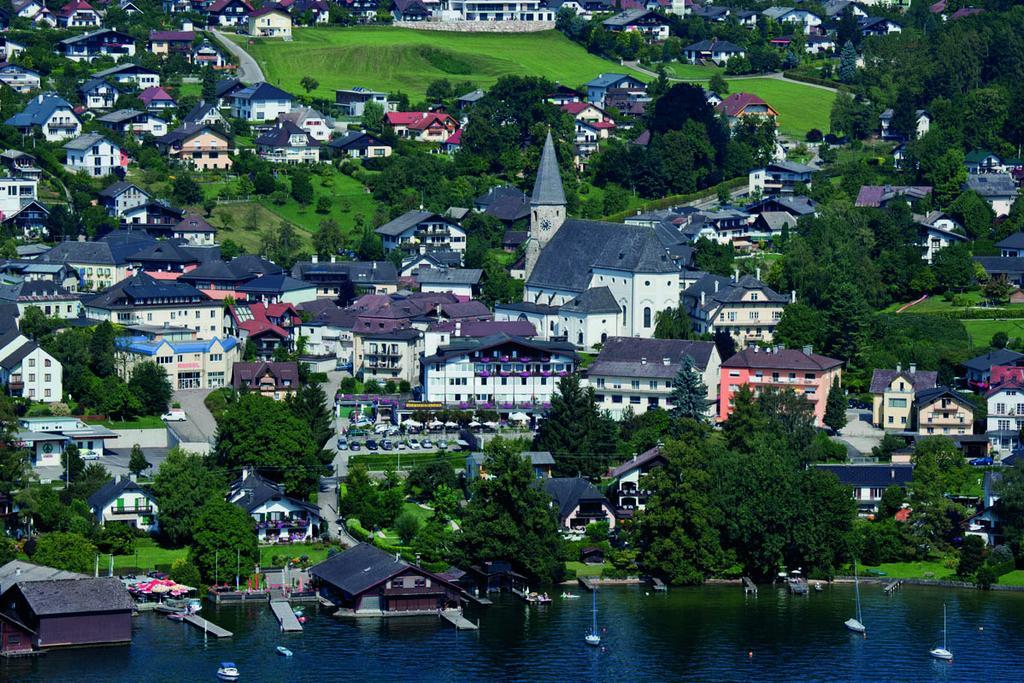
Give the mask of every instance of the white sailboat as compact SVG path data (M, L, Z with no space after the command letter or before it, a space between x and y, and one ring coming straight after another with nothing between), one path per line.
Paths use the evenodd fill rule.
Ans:
M930 650L929 654L934 658L942 660L953 660L953 653L947 649L946 606L944 602L943 611L943 644L941 648L937 647Z
M856 611L856 618L851 618L845 621L845 625L850 631L861 634L866 634L866 628L862 622L862 618L861 605L859 591L859 578L856 567L856 561L854 561L855 581Z
M598 632L596 618L597 614L596 605L596 590L592 592L592 627L585 637L585 641L588 645L597 646L601 644L601 637Z

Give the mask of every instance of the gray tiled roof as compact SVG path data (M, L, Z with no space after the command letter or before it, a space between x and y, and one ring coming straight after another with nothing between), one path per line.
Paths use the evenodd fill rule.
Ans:
M714 343L707 341L644 339L628 337L610 337L604 343L599 355L587 369L588 376L628 376L642 378L657 378L670 379L675 377L684 356L689 356L698 370L702 371L707 368L715 351Z
M35 564L19 560L13 560L0 566L0 594L16 582L27 582L45 580L79 578L86 578L85 575Z
M17 589L21 592L33 613L38 616L86 613L121 612L131 612L134 607L134 603L125 587L117 577L103 577L95 578L87 577L34 581L17 584Z
M842 484L862 487L877 488L882 488L890 486L906 486L913 478L913 465L907 464L821 464L815 466L820 469L834 474Z
M964 186L966 190L972 190L984 197L1012 196L1017 194L1018 190L1017 186L1012 177L1008 174L970 174Z
M969 369L981 372L989 372L992 367L998 365L1007 365L1024 358L1024 354L1008 349L995 349L985 354L980 355L969 360L964 363L965 367Z
M420 268L415 275L417 281L422 285L435 285L450 284L475 285L479 283L482 275L482 269L466 269L450 268L444 269Z
M445 220L443 218L434 213L420 210L411 210L375 229L376 234L391 236L397 236L425 221L433 219Z
M917 371L913 373L906 370L899 371L892 369L875 369L872 375L869 392L874 393L883 393L895 378L902 377L911 385L915 392L936 387L937 371Z
M351 596L356 595L407 569L410 565L395 556L366 543L361 543L349 549L329 557L309 570L311 575Z
M588 289L561 307L560 312L582 314L588 314L607 313L616 314L620 313L620 308L611 291L607 286Z
M531 205L565 206L566 201L557 160L551 135L549 131L546 137L531 197Z
M583 502L607 502L605 497L595 486L585 479L581 478L556 478L544 479L542 486L545 492L551 497L559 511L559 517L563 519L575 510L578 505Z

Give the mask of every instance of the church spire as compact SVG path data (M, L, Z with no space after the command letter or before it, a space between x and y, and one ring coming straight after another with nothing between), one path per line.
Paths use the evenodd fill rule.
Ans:
M566 204L566 200L560 175L558 163L550 130L545 141L531 198L531 206L562 206Z

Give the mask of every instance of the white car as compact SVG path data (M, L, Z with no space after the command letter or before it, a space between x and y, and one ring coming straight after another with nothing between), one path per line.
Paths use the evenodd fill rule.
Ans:
M375 426L373 430L375 434L380 434L382 435L387 433L389 426L385 423L380 423Z
M188 419L186 414L184 410L178 409L173 409L164 414L160 416L163 421L185 421Z
M420 449L420 443L417 438L409 439L408 444L409 449Z

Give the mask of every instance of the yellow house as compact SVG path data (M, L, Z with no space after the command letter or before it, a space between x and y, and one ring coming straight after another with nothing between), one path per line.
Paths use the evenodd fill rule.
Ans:
M251 13L248 18L247 29L248 36L291 39L292 24L290 15L282 10L271 7L266 7Z
M230 137L208 126L186 124L156 140L157 144L171 158L185 162L200 170L217 169L229 170L232 166Z
M972 434L974 421L973 406L964 396L946 386L919 391L916 398L917 422L917 432L922 435L945 435L950 436Z
M918 392L936 388L937 372L931 371L918 371L915 364L911 364L906 372L898 364L895 370L883 369L874 370L870 386L870 392L873 396L872 425L885 429L901 431L911 429L914 403Z

